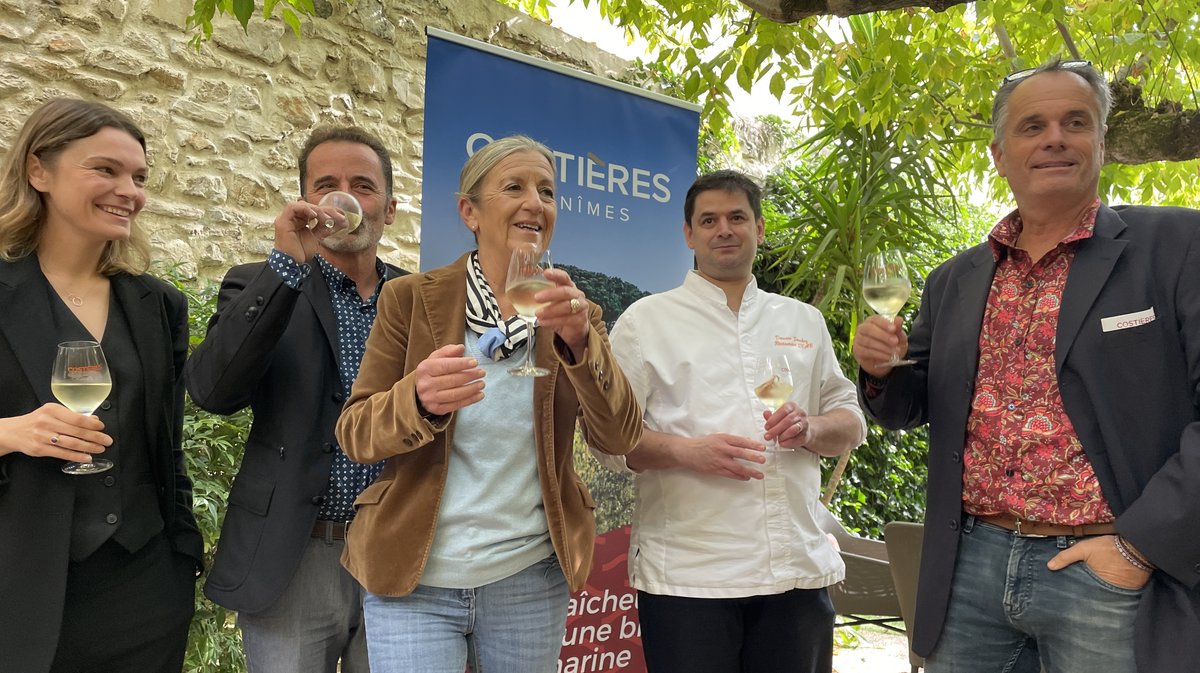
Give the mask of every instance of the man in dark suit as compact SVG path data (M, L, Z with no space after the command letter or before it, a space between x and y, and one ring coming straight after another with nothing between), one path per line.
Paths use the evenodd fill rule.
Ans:
M994 165L1009 184L1018 208L996 225L986 242L956 256L930 274L911 336L878 315L861 324L852 349L860 367L860 397L867 412L889 429L930 424L928 501L913 647L932 673L952 671L1194 673L1200 658L1200 299L1200 212L1175 208L1105 207L1097 196L1110 96L1106 81L1085 61L1056 61L1006 77L993 104ZM917 364L893 369L883 364L892 352L907 353Z
M238 611L249 670L255 673L335 673L340 659L342 673L366 673L368 669L361 609L362 589L339 563L356 496L378 475L379 467L350 463L335 441L334 426L358 370L381 284L403 272L380 261L376 254L383 227L393 221L395 210L391 161L381 141L359 128L316 129L299 155L301 199L288 204L274 222L274 248L266 262L233 267L225 278L207 336L188 361L184 376L193 401L211 412L228 414L250 405L255 415L241 467L230 492L229 506L204 594L219 604ZM361 226L353 231L341 211L316 205L325 193L336 190L354 194L363 209Z

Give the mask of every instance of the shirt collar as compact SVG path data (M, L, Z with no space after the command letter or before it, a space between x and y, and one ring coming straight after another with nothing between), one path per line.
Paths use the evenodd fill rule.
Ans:
M1008 255L1009 251L1016 248L1016 244L1023 229L1023 223L1019 211L1015 209L999 221L987 236L994 257L997 262ZM1059 247L1068 244L1091 237L1094 232L1095 222L1101 202L1098 197L1083 213L1077 227L1059 242Z
M724 306L728 305L727 298L723 289L706 279L695 270L690 270L685 277L683 287L703 299ZM742 306L745 307L752 303L757 294L757 280L752 275L743 292Z
M358 296L357 287L353 280L318 253L314 256L323 276L332 292L339 292L345 294L352 293ZM375 269L379 279L369 301L373 301L378 295L383 283L386 279L386 265L377 257L375 263Z

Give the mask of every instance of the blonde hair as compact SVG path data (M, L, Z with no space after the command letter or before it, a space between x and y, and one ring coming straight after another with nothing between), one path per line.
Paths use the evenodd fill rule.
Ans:
M70 98L55 98L46 102L32 113L26 121L0 167L0 260L13 261L28 256L36 251L47 215L44 198L29 182L28 160L32 156L48 167L52 167L65 149L75 141L92 136L104 128L114 128L129 133L146 150L145 136L128 116L103 104ZM145 236L134 222L128 239L108 241L97 268L98 272L109 276L121 271L137 275L145 272L150 262L150 246Z
M521 135L512 135L492 141L474 153L464 165L460 173L460 182L458 196L468 198L472 203L477 203L480 188L487 174L506 157L518 152L531 152L539 154L546 158L553 170L555 165L553 153L547 146L527 136Z

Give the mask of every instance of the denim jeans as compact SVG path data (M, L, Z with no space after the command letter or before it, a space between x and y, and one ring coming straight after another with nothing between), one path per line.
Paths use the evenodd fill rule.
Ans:
M462 673L469 662L472 671L483 673L554 673L565 630L569 591L556 556L551 555L514 575L482 587L466 589L437 588L419 585L413 593L402 597L389 597L368 593L364 602L367 630L367 642L372 673Z
M341 565L340 557L346 542L337 540L310 539L295 573L284 593L268 608L260 612L238 614L238 624L242 631L248 673L337 673L340 660L342 673L368 673L368 666L362 612L363 589Z
M1051 558L1080 539L1067 536L1043 538L1020 537L1011 532L967 517L961 533L949 606L941 636L931 656L926 659L926 673L1086 673L1134 673L1134 619L1142 591L1115 586L1097 577L1082 561L1055 572L1045 566Z

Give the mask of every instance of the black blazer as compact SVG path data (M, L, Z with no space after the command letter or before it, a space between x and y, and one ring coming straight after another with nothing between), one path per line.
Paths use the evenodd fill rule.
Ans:
M216 314L211 318L205 340L192 355L185 368L187 388L196 404L212 413L229 414L250 405L254 418L239 471L232 487L214 563L203 590L212 601L231 609L253 613L267 608L277 600L294 575L317 516L328 481L334 453L334 428L345 399L338 370L336 323L326 281L313 260L311 271L298 292L287 287L264 262L233 267L222 281ZM390 279L406 273L388 265L385 277Z
M61 473L62 461L10 453L0 458L0 653L4 669L32 673L48 670L53 661L64 602L76 477ZM165 534L173 549L200 562L203 544L191 511L192 493L181 447L183 408L182 370L188 346L186 298L174 287L148 275L116 274L111 280L114 296L129 319L142 369L147 399L145 425ZM0 417L28 414L45 403L55 401L49 383L57 345L44 293L34 290L39 272L36 258L32 255L12 263L0 261Z
M1117 529L1160 568L1147 585L1139 606L1135 635L1138 669L1145 673L1193 673L1200 658L1200 297L1200 211L1175 208L1100 207L1093 237L1081 242L1067 279L1056 335L1056 369L1063 402L1117 520ZM949 598L961 521L962 461L966 424L977 368L979 334L995 266L990 247L985 243L957 255L930 274L910 339L910 354L919 364L894 370L880 395L870 400L860 393L863 408L885 428L908 428L930 423L928 499L913 648L918 654L929 655L939 639ZM1101 319L1142 311L1153 308L1156 320L1132 328L1103 331Z

